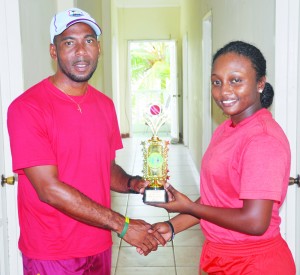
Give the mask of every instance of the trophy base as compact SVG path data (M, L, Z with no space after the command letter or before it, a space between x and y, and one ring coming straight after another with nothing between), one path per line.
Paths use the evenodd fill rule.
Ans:
M143 195L143 202L146 203L164 203L168 202L168 198L166 190L162 187L163 188L154 189L156 188L146 188Z

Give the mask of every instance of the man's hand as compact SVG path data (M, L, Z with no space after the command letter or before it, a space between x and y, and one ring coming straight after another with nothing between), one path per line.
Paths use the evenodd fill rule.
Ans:
M149 182L144 180L143 178L139 176L134 176L136 177L132 177L129 183L129 189L136 192L137 193L143 194L145 190L146 187L148 186Z
M148 255L151 251L153 251L157 250L158 244L160 244L165 245L166 243L165 239L163 238L159 232L152 229L151 225L146 222L142 220L140 220L130 219L129 227L123 239L128 243L133 246L139 248L139 253L144 255Z

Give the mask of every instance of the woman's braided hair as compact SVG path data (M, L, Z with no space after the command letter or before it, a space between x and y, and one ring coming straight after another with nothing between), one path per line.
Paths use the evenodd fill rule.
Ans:
M243 56L247 58L251 61L252 65L256 72L256 80L259 81L261 77L266 76L266 61L263 55L259 49L252 45L242 41L232 41L217 51L213 57L213 64L218 57L225 54L230 53L235 53ZM274 93L273 87L266 81L264 89L260 95L260 100L263 108L267 108L270 107L273 101Z

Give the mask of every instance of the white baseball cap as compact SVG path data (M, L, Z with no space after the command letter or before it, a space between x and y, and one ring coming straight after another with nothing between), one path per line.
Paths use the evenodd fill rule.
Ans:
M51 43L54 43L54 38L55 36L60 34L69 27L74 24L81 22L89 25L95 32L97 36L101 35L102 32L100 28L94 19L86 12L80 9L76 8L72 8L65 11L59 13L55 15L52 19L50 26L50 35Z

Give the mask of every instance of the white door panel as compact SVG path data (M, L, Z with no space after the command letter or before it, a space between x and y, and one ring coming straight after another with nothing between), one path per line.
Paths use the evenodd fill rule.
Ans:
M178 105L180 96L178 92L178 80L177 59L177 47L176 42L177 41L174 40L170 41L170 68L171 96L172 94L171 103L171 142L174 143L178 143L179 141L179 128Z
M21 42L19 16L19 4L18 0L0 0L0 35L1 39L0 48L0 58L1 62L0 71L0 129L0 173L6 176L13 176L11 164L11 158L8 134L6 125L7 117L7 109L12 100L23 91L22 61L21 50ZM0 187L1 200L0 207L0 265L1 275L19 275L23 274L21 256L18 247L19 226L18 225L16 198L16 185L5 185Z
M291 177L296 177L300 172L300 116L299 111L300 101L299 92L300 86L298 81L300 76L299 67L300 58L299 55L299 0L291 0L287 2L284 0L276 0L275 53L275 103L274 101L275 109L274 114L275 118L283 128L290 142L292 156L291 171ZM289 246L293 254L296 264L296 270L300 269L300 225L299 210L300 188L296 185L291 185L288 189L287 197L280 213L282 218L282 222L281 231Z
M203 130L204 128L202 139L202 156L207 148L210 142L212 135L213 130L212 119L212 112L211 105L212 107L211 89L210 80L212 57L212 13L213 12L209 11L202 20L202 50L203 82L202 88L203 98L203 103L202 107L203 111Z

